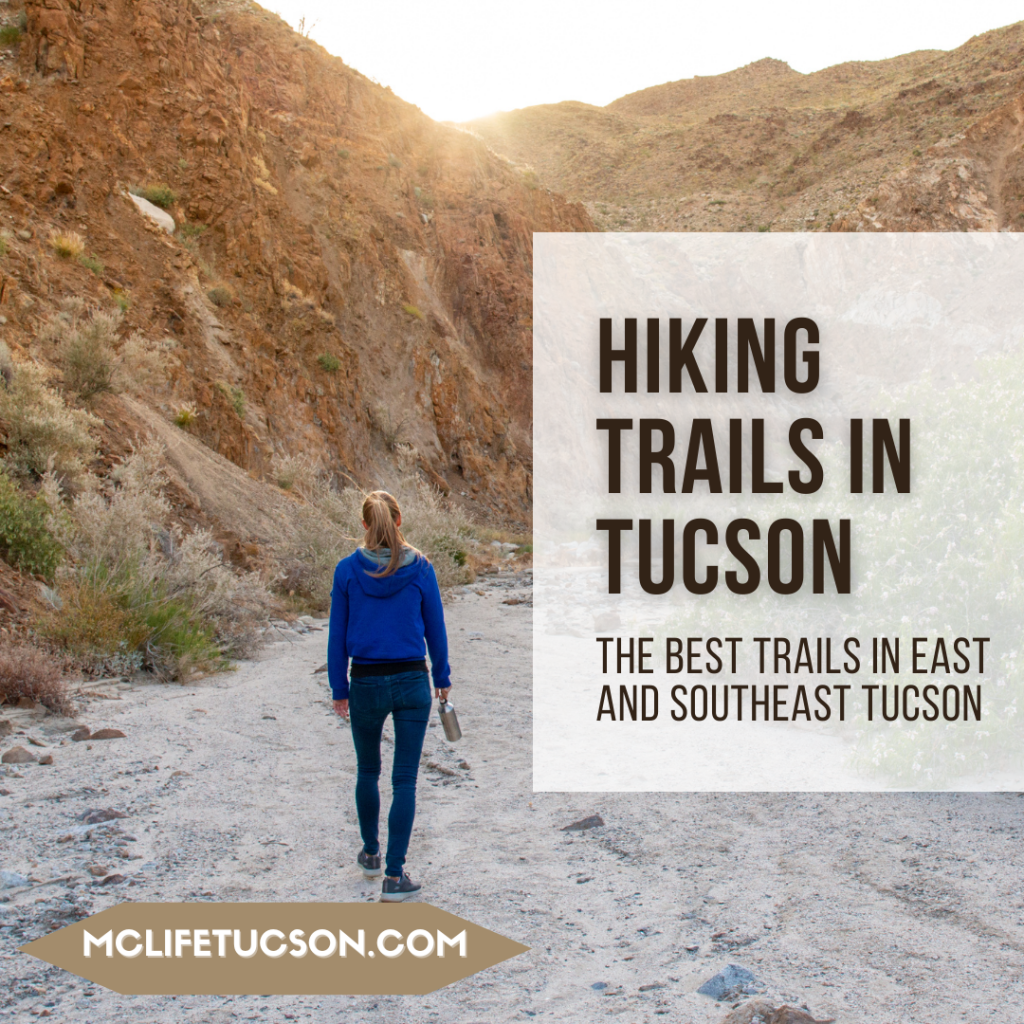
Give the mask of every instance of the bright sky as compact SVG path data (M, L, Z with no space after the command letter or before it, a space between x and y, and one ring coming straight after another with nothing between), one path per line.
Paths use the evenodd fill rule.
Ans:
M845 61L882 59L922 48L952 49L977 34L1024 18L1021 0L859 0L854 4L804 0L734 0L730 2L642 0L592 0L588 3L559 0L522 0L510 5L481 0L361 0L357 3L339 3L335 0L263 0L295 27L303 16L311 37L355 69L389 87L436 119L462 121L502 110L572 99L602 105L629 92L681 78L722 73L769 55L805 73Z

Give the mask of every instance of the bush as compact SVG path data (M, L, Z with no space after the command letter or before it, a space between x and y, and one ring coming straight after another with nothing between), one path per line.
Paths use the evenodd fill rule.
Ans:
M46 371L37 364L23 363L16 366L12 381L0 390L0 431L4 434L8 451L5 460L8 467L18 473L42 476L52 459L52 469L63 478L73 479L84 471L85 463L95 454L95 445L89 431L100 422L87 412L68 408L59 393L48 386Z
M54 660L35 648L23 646L0 649L0 703L15 704L23 697L31 698L52 712L61 715L72 715L74 709L65 684L60 675L60 669Z
M322 465L317 457L304 454L296 456L275 456L272 463L273 474L278 486L285 490L293 490L308 499L314 499L322 488Z
M244 391L240 387L234 386L228 386L223 384L219 387L229 400L234 410L239 417L243 418L245 414L246 402Z
M96 667L108 666L117 672L141 668L141 650L149 636L149 629L139 614L126 607L122 596L99 581L73 578L60 586L60 609L50 612L37 623L37 633L61 651Z
M152 343L139 332L133 332L122 345L115 358L114 365L115 372L114 381L117 390L125 390L137 395L149 393L155 387L165 383L167 375L167 364L170 358L169 353L177 343L170 339Z
M58 256L65 259L78 258L84 253L85 243L81 235L74 231L60 232L55 231L50 234L49 241L51 247Z
M161 492L167 481L162 469L162 452L153 445L134 450L112 474L115 488L106 496L94 490L77 496L65 518L65 545L78 564L73 574L61 583L62 611L48 616L41 631L52 643L96 666L150 667L166 677L185 679L196 669L206 671L225 667L225 656L251 653L258 640L253 623L264 616L271 598L257 576L238 577L221 559L220 550L208 531L196 531L183 539L180 530L162 528L171 509Z
M178 227L178 233L182 239L188 240L192 240L198 237L207 229L207 225L203 224L191 224L183 221Z
M9 244L6 233L0 231L0 259L7 255Z
M105 266L103 262L93 255L88 256L82 255L77 259L81 265L98 276L102 276L105 271Z
M370 410L370 421L372 429L378 434L385 448L389 451L394 452L406 444L407 440L404 431L408 421L406 417L396 417L386 405L379 404Z
M324 371L333 373L338 371L341 366L340 360L332 354L328 353L323 353L317 357L317 363Z
M403 307L403 311L409 316L422 321L425 319L425 314L416 306L412 304L405 304Z
M52 580L63 555L63 548L50 531L48 524L50 509L43 496L28 498L5 473L0 472L0 555L11 565L25 572Z
M307 484L307 507L299 514L297 537L292 547L284 552L278 586L291 596L302 597L312 610L325 611L329 609L334 570L339 560L354 551L362 540L361 510L364 494L357 488L334 489L322 473L313 484ZM390 489L401 505L403 521L402 531L408 542L423 552L433 565L442 592L471 579L465 551L471 532L470 524L461 511L443 499L437 492L414 476L401 478Z
M114 391L114 353L111 346L116 339L116 330L120 320L120 314L94 313L87 323L72 325L63 335L58 347L57 358L64 372L64 383L82 398L87 399L101 393Z
M13 382L15 370L13 360L9 349L4 341L0 340L0 388L5 388Z
M175 424L184 429L192 425L196 422L198 411L194 403L186 402L179 406L176 412L174 419Z
M164 210L170 207L178 200L175 192L165 184L151 184L141 188L133 188L131 191Z
M117 577L134 572L151 554L155 533L161 529L170 512L170 505L161 492L167 481L162 469L162 450L151 444L133 450L111 473L112 491L106 495L92 489L75 498L72 506L73 532L66 540L67 548L79 564L105 567L105 571Z
M218 285L207 291L207 296L214 305L220 308L225 307L231 304L233 300L232 292L226 287L222 285Z
M13 46L18 44L21 40L22 32L20 28L16 25L5 25L0 28L0 46Z
M230 403L236 413L240 418L244 417L246 405L246 401L244 391L239 387L228 384L224 382L219 382L216 384L217 390L221 392Z
M56 345L55 359L63 367L65 384L85 400L99 393L127 390L137 394L145 392L162 383L166 376L167 351L176 343L169 341L152 343L136 331L115 351L118 342L117 332L122 320L122 313L92 310L87 320L83 318L84 303L67 301L63 311L48 322L38 338L44 347L49 344Z

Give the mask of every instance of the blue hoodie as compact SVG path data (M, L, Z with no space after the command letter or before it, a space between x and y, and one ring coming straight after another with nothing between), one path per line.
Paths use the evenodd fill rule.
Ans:
M403 558L403 565L392 575L380 577L371 576L382 568L381 558L360 548L337 564L333 583L328 645L328 674L334 700L341 700L349 697L348 673L350 656L355 663L417 661L425 659L424 639L429 650L434 687L450 687L446 629L438 585L433 568L427 559L418 555Z

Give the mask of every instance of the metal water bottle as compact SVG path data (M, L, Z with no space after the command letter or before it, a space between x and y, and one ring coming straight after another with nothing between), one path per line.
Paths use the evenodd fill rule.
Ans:
M439 699L439 715L445 734L447 741L454 742L461 738L462 733L454 706L447 698L443 697Z

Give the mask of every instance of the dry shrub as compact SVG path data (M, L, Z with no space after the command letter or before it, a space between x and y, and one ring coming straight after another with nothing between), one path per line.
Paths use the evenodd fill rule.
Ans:
M305 494L307 505L299 514L296 542L283 554L278 585L289 594L303 597L314 610L325 611L329 609L334 570L339 560L352 553L362 540L361 511L364 495L358 488L350 487L338 491L322 473ZM432 563L442 592L469 580L469 572L465 566L471 527L464 514L418 477L407 474L388 487L397 499L402 510L402 531L408 542L423 552Z
M156 535L170 512L170 506L161 492L167 481L162 469L163 453L157 445L146 444L133 451L110 475L115 488L107 496L94 490L77 496L72 503L70 527L62 539L75 561L82 565L103 566L108 573L117 575L140 566L152 553Z
M53 712L62 715L73 715L73 705L57 664L54 660L35 648L27 646L18 646L0 650L0 703L15 704L23 697L30 697Z
M267 611L269 595L258 574L238 574L222 561L220 548L209 530L196 530L176 543L162 565L162 579L169 592L178 595L187 594L198 612L211 621L240 623L258 619Z
M175 358L170 354L177 344L173 339L151 341L139 332L133 332L120 348L114 362L116 388L137 395L142 395L166 382L169 362Z
M60 313L50 318L37 337L43 353L54 358L61 365L66 386L85 400L99 393L127 391L139 394L165 382L170 350L177 344L169 339L153 343L136 331L122 345L117 334L123 321L123 310L88 310L80 298L64 300Z
M408 441L405 431L408 421L407 417L400 417L392 413L391 409L382 402L369 409L369 418L372 429L377 433L386 449L391 452L395 452L407 445Z
M334 569L339 561L354 551L362 533L359 523L359 508L362 498L355 489L336 490L329 476L322 473L312 478L306 476L296 488L308 502L297 514L294 541L283 551L280 561L282 571L277 585L290 595L304 598L312 610L325 612L329 609Z
M198 409L194 402L185 402L179 405L175 413L174 420L175 424L184 429L188 428L194 424L198 417Z
M220 548L208 531L196 531L185 538L177 527L163 528L171 508L161 492L166 483L162 449L150 443L137 448L112 473L113 486L104 493L95 489L79 495L64 509L58 482L51 474L44 482L44 493L53 511L53 526L78 566L60 588L63 610L50 616L44 628L47 638L65 650L117 671L149 666L166 678L186 679L194 672L226 667L225 657L252 655L260 640L256 624L264 619L274 600L256 574L240 575L222 562Z
M58 256L64 259L76 258L82 255L85 249L85 241L79 233L72 231L52 231L49 240L51 247Z
M49 612L37 622L37 633L59 649L94 668L102 666L116 672L130 671L141 666L141 658L137 653L149 637L150 631L141 616L124 605L120 594L93 580L71 577L60 584L60 608Z
M277 485L284 490L291 490L305 498L312 499L322 490L322 462L318 456L303 454L298 456L288 455L275 455L272 461L272 472Z
M106 313L96 311L87 321L75 325L65 332L58 343L57 358L63 370L65 384L84 400L101 393L114 391L114 378L115 374L113 345L117 339L117 331L122 315L120 311Z
M437 490L416 477L408 476L400 480L392 492L398 501L402 511L402 531L409 543L418 548L430 559L442 591L469 581L469 574L465 566L467 548L472 528L463 511L443 497Z
M48 386L47 373L43 367L33 363L15 364L13 379L0 389L0 431L4 436L8 450L5 461L12 470L20 474L43 475L51 459L53 469L62 479L73 480L84 471L85 464L95 454L95 444L89 431L100 422L88 412L67 407L59 392Z

